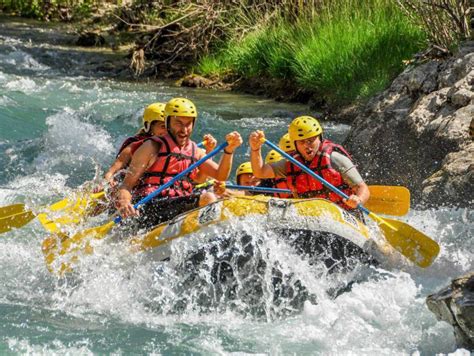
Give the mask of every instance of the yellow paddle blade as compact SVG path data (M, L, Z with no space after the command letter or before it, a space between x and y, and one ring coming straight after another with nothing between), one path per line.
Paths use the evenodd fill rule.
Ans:
M83 219L85 217L95 215L101 211L97 211L97 204L98 200L105 197L105 193L103 192L94 194L84 193L79 193L76 197L66 198L52 205L48 208L48 212L42 213L38 215L38 219L46 230L53 233L56 233L60 231L60 226L75 224L79 224Z
M370 212L369 217L375 219L383 232L386 239L392 246L411 261L423 268L430 266L438 255L440 250L439 245L433 240L413 227L403 222L394 219L382 218Z
M26 211L23 204L18 204L7 207L11 209L2 208L2 213L5 213L0 218L0 233L7 232L14 228L18 228L23 226L32 220L36 216L30 211Z
M0 218L6 217L17 214L25 212L25 205L23 204L16 204L7 206L3 207L0 207Z
M369 200L364 206L369 210L379 214L385 214L397 216L402 216L407 214L410 208L410 193L407 188L400 186L386 186L373 185L369 186L370 196Z
M78 261L78 254L91 254L93 250L91 243L92 239L103 239L114 225L116 223L112 221L104 225L82 231L70 237L63 233L59 232L45 238L42 244L42 250L48 269L53 273L63 274L64 273L72 270L72 264ZM65 255L67 255L66 262L60 257Z
M101 239L105 237L110 230L115 224L114 220L110 222L101 226L87 229L78 233L74 235L70 238L64 241L63 246L67 243L70 244L78 243L83 241L86 239Z

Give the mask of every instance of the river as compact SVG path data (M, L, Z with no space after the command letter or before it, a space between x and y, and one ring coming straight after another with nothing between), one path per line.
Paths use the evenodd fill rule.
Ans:
M312 269L284 246L267 242L265 246L270 252L267 261L279 261L288 275L297 276L317 298L317 302L305 301L300 309L287 313L278 312L279 304L268 294L261 295L264 312L254 314L241 299L239 308L230 308L223 302L204 311L190 305L178 313L169 311L176 300L195 291L173 288L183 282L173 270L173 265L124 256L117 246L90 261L90 266L73 280L60 279L47 271L41 250L41 241L47 235L37 220L0 236L0 354L276 354L421 354L450 353L456 350L452 327L437 321L425 305L425 297L446 285L453 278L474 269L473 211L442 208L429 210L412 210L402 220L429 235L441 245L440 256L430 268L421 269L405 264L373 268L349 290L334 299L325 292L333 277L324 274L316 278ZM51 29L43 30L2 22L0 29L0 206L23 202L35 210L59 200L106 168L113 160L117 149L124 138L138 130L143 108L154 101L166 101L175 96L186 96L195 102L199 113L194 139L198 142L204 133L211 133L221 142L227 132L238 130L244 138L244 144L237 152L235 166L249 157L247 137L252 130L263 129L271 140L277 141L292 118L308 112L305 106L227 92L178 88L167 82L134 82L119 80L93 70L89 64L101 55L49 41L38 42L38 38L62 38ZM328 138L341 143L349 129L347 125L323 121ZM256 221L243 225L236 222L234 228L247 230L265 240L272 240ZM262 284L269 283L264 274Z

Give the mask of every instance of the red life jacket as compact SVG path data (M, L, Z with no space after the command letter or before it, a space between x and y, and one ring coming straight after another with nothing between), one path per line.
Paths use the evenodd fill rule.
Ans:
M179 147L170 135L168 134L162 136L154 136L148 139L160 143L160 149L152 166L145 172L135 190L138 195L145 196L154 191L162 185L167 183L174 177L182 172L198 160L197 154L198 152L198 147L193 141L189 140L185 147ZM187 196L191 194L193 190L192 180L197 175L197 168L190 173L175 183L169 188L162 192L160 196L173 198L174 197Z
M286 182L286 178L269 178L265 179L262 179L260 184L259 186L263 188L274 188L285 189L289 189ZM291 198L293 194L277 193L265 193L255 192L254 194L256 195L261 194L268 195L276 197L285 198Z
M298 152L294 153L293 157L330 183L349 196L355 192L344 182L341 174L331 166L330 156L333 151L341 153L352 160L351 156L343 147L328 140L323 140L313 160L308 164ZM352 209L344 204L341 197L324 186L321 182L302 171L300 168L288 161L286 165L287 178L286 179L289 189L297 192L298 196L302 198L316 197L326 199L336 203L347 210Z
M129 145L135 142L139 141L143 141L146 139L151 137L152 135L148 133L141 133L143 134L138 134L134 136L128 137L122 144L118 152L116 157L118 157L123 150Z
M141 140L134 142L130 144L131 155L133 155L138 149L145 141L147 139L142 139L144 140Z
M273 184L274 188L283 189L290 189L288 185L287 180L286 178L274 178L273 180ZM292 194L282 193L275 193L274 195L275 197L286 198L291 198L293 197Z

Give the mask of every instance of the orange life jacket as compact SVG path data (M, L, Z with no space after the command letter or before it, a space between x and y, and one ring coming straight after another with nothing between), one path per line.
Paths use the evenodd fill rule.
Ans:
M167 134L163 136L154 136L148 139L160 143L160 149L153 164L143 175L135 191L139 196L145 196L157 189L160 186L167 183L177 175L182 172L198 160L197 154L198 152L198 147L193 141L189 140L185 147L179 147L170 135ZM197 175L197 168L184 177L176 182L172 186L161 193L161 197L174 197L187 196L191 194L193 190L192 180Z
M286 189L286 190L290 189L288 185L287 180L286 178L274 178L273 180L273 184L274 188L282 189ZM282 193L274 193L275 197L286 198L291 198L293 197L292 194Z
M352 189L344 181L341 174L337 170L332 167L330 157L332 152L336 151L343 154L352 160L351 156L343 147L328 140L323 140L313 160L308 164L299 153L295 152L292 156L307 167L343 192L349 196L354 193ZM326 199L336 203L347 210L352 209L343 203L343 198L338 195L327 188L319 181L301 170L300 168L288 161L286 167L287 176L286 180L289 189L297 193L299 197L304 198L314 197Z

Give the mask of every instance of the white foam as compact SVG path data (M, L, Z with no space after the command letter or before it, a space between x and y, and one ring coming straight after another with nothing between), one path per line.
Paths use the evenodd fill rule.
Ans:
M75 84L70 82L64 82L60 87L59 89L64 90L65 90L71 93L76 94L83 92L84 92L84 89L81 88Z
M11 91L19 91L29 95L34 93L39 90L38 89L36 82L29 78L18 78L20 79L13 80L9 82L5 85L5 88Z
M33 207L41 202L58 195L65 195L69 189L66 186L66 181L68 177L59 173L49 174L45 172L38 172L31 175L16 178L0 189L0 200L1 204L9 204L18 203L19 201L28 202L29 206Z
M48 126L48 131L45 137L45 150L40 156L35 159L35 164L46 169L51 165L58 165L63 162L72 163L83 160L92 160L95 162L105 162L109 156L113 154L114 148L111 143L111 138L108 132L96 125L87 122L79 117L78 113L71 109L67 108L61 112L45 119Z
M72 346L66 345L58 339L41 344L32 344L30 340L23 338L18 338L10 337L6 339L9 350L14 353L30 355L45 355L43 356L52 355L94 355L94 353L89 349L87 340L76 342L72 342L69 344L79 344L76 346Z
M13 106L17 103L16 102L7 96L3 95L1 95L0 98L0 106L4 106L5 107L9 106Z

